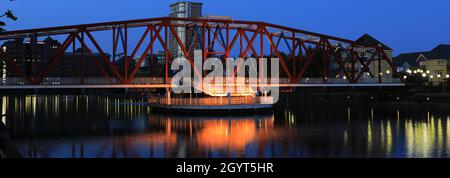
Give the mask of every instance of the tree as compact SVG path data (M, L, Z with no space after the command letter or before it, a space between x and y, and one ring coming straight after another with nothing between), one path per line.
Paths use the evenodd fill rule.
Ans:
M6 31L3 27L7 25L6 24L4 21L1 20L5 18L8 19L15 21L17 20L17 17L13 14L12 10L10 10L8 9L4 14L0 15L0 33ZM15 1L13 0L8 0L11 1Z

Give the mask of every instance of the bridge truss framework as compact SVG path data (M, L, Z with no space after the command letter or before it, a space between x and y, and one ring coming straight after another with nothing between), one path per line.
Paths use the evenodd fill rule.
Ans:
M157 18L68 26L23 30L0 33L0 42L20 38L28 38L34 47L39 38L50 36L61 36L65 39L42 70L34 75L27 74L25 70L19 66L15 60L8 56L7 52L0 50L0 59L6 63L7 67L23 80L26 85L43 85L44 81L60 64L65 52L71 49L73 56L77 46L81 47L81 53L89 55L105 78L111 78L123 85L132 83L143 62L149 57L152 61L158 49L162 49L165 55L164 76L164 83L169 85L170 71L169 63L174 59L169 49L169 34L173 36L185 56L190 62L196 76L200 74L199 69L195 68L191 53L195 46L199 46L203 53L203 59L216 55L224 58L235 57L245 58L252 57L259 58L268 57L276 57L280 59L280 75L288 79L288 84L300 84L307 70L311 68L311 64L321 56L321 71L324 84L329 76L329 63L333 62L338 65L338 73L350 84L358 84L365 72L373 78L369 65L375 62L386 61L392 69L393 76L404 82L402 77L396 73L395 67L381 45L365 46L354 41L326 35L263 22L215 19L162 17ZM116 59L118 50L123 50L124 62L123 69L119 70L117 64L107 56L106 46L112 46L112 58ZM355 50L359 48L370 48L372 55L369 59L365 59ZM176 27L185 27L185 44L176 31ZM108 44L99 40L97 33L108 34ZM85 84L85 75L81 69L79 76L80 84ZM138 37L135 44L130 44L130 32ZM379 75L377 83L383 83L383 79ZM130 62L140 54L134 65ZM39 56L35 50L31 54ZM95 57L94 53L98 53L100 58ZM357 69L358 64L362 69Z

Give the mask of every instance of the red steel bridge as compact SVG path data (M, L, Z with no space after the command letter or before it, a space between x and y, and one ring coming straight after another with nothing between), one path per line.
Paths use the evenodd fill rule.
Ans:
M0 58L6 65L8 72L15 75L4 77L0 88L135 88L165 88L170 82L171 75L170 68L170 63L174 58L170 50L170 45L178 45L186 58L190 61L194 71L194 75L199 75L199 69L195 68L193 61L193 50L200 48L203 52L203 59L213 56L223 59L237 57L246 58L250 57L261 58L276 57L280 59L280 86L292 87L313 86L403 86L403 78L396 73L396 69L381 44L369 46L360 44L355 41L283 26L264 22L216 19L163 17L156 18L99 23L23 30L5 32L0 34L0 44L8 40L21 39L28 39L32 46L36 46L39 40L51 36L62 41L50 58L39 71L31 73L9 55L7 49L0 51ZM61 67L62 59L67 52L71 52L74 61L80 57L75 53L75 49L81 49L82 56L87 55L101 74L101 77L88 77L81 69L78 76L66 77L51 76L52 72ZM152 57L158 52L165 57L159 75L136 76L140 71L149 69L140 67L145 60L156 60ZM392 77L388 78L377 74L382 73L380 65L375 70L370 68L373 63L381 64L384 60L389 65ZM31 58L39 58L40 54L37 50L30 48ZM119 66L116 61L119 52L123 57L123 64ZM182 36L176 29L181 27L185 29ZM369 55L361 56L360 49ZM170 44L171 37L175 43ZM317 73L313 77L310 73ZM333 70L329 68L335 66Z

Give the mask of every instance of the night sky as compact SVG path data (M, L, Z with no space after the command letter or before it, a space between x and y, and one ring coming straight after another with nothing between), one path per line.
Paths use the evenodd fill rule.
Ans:
M203 11L204 15L226 15L241 20L266 21L272 23L351 39L355 39L365 33L369 33L395 50L394 54L409 52L430 50L438 44L450 42L450 1L446 0L379 0L375 1L349 0L237 0L195 0L204 3ZM158 17L167 16L169 12L168 6L175 1L171 0L129 0L125 1L107 0L19 0L12 2L7 0L0 0L0 10L12 9L19 20L15 22L7 21L7 30L12 30L99 22Z

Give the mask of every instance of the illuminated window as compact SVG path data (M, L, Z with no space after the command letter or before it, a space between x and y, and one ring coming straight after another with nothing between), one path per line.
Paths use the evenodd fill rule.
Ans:
M434 75L442 75L443 73L443 71L441 70L436 70L434 73Z

